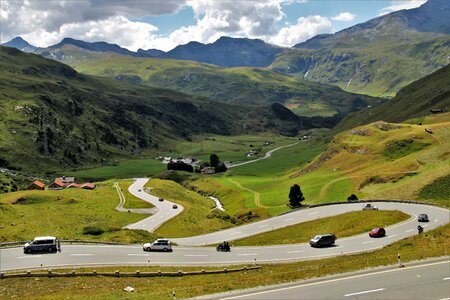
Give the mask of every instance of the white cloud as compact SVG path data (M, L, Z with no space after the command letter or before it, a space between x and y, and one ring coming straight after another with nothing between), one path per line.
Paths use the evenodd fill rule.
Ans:
M46 39L57 32L63 30L63 27L69 24L93 24L116 17L121 16L129 18L138 18L150 15L161 15L175 12L185 5L185 0L154 0L150 1L132 0L75 0L77 1L65 0L52 1L46 0L33 1L27 0L1 0L1 12L2 24L0 33L2 41L8 40L19 35L23 36L30 35L34 32L44 35ZM120 22L118 26L123 26Z
M351 21L357 16L349 12L343 12L333 17L331 17L331 20L338 21Z
M391 5L384 8L380 10L379 15L382 15L396 11L406 9L410 9L418 7L427 2L427 0L411 0L409 1L391 1Z
M286 27L282 28L274 37L270 38L270 42L281 46L285 46L289 47L313 37L318 34L327 33L332 32L332 26L331 22L328 18L321 16L318 15L314 16L302 17L298 19L296 24Z
M65 37L69 37L90 42L99 41L105 41L118 44L123 47L133 50L137 50L138 48L147 47L147 42L158 37L153 33L157 31L157 27L147 23L141 22L133 22L122 16L114 16L104 20L96 21L91 21L79 23L71 23L62 25L59 30L51 31L47 31L40 29L31 33L23 35L23 38L34 45L44 47L58 42Z

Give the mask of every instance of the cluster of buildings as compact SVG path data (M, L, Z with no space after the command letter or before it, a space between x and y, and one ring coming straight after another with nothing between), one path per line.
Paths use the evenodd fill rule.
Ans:
M92 183L86 183L80 184L75 182L75 177L68 177L64 176L59 178L55 178L54 182L47 186L47 190L61 190L67 188L78 188L92 190L96 188L96 185ZM38 180L37 180L31 184L27 189L28 190L45 190L46 188L46 184Z
M154 158L157 160L160 160L162 163L167 164L170 162L176 163L177 162L182 162L186 164L192 165L194 166L198 164L199 162L196 158L192 157L177 157L179 158L173 157L165 157L159 156Z

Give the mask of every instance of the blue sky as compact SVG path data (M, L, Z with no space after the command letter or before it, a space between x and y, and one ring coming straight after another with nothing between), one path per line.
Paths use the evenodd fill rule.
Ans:
M169 50L178 45L194 41L210 43L223 36L258 38L270 43L288 47L322 33L332 33L387 13L402 9L410 9L423 4L426 0L389 1L381 0L146 0L41 0L37 1L17 0L0 0L0 11L2 22L0 29L2 43L19 35L36 46L45 47L56 43L66 36L87 41L104 41L117 44L134 51L140 48Z

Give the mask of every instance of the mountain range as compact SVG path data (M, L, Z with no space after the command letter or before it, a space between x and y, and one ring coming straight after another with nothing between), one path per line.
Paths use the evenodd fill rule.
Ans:
M85 62L114 58L118 56L139 57L155 57L167 59L189 60L212 64L222 67L267 67L275 71L299 77L310 81L335 85L346 91L374 96L392 97L404 86L439 69L450 63L450 5L447 0L430 0L418 8L393 12L353 26L333 34L318 35L305 42L298 44L291 48L284 48L269 44L257 39L221 37L213 43L205 44L194 42L179 46L167 52L153 49L146 50L140 49L136 52L130 51L117 45L103 42L90 43L67 38L57 44L44 49L35 47L18 38L4 44L29 52L33 52L74 66Z
M59 169L103 164L113 159L140 157L159 149L163 150L169 142L189 139L194 135L205 133L224 135L263 132L274 132L287 135L295 135L299 129L326 126L321 119L300 118L282 105L276 103L264 106L252 106L234 105L218 102L202 97L189 96L172 90L153 88L142 85L134 85L105 78L82 75L67 65L32 54L28 54L9 47L0 47L0 80L2 84L2 100L0 106L0 168L6 168L40 173L44 170L49 173Z
M246 67L222 68L214 65L188 61L182 61L169 59L117 57L108 59L87 62L74 66L79 72L92 75L104 76L133 83L176 90L187 94L206 97L223 102L244 105L268 105L272 103L281 103L300 116L312 116L335 117L337 121L349 112L379 104L383 99L348 93L335 86L308 81L294 76L285 75L266 68Z

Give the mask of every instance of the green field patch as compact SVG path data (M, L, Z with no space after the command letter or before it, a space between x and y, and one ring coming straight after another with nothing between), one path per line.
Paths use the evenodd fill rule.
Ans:
M152 159L144 159L140 160L128 160L119 162L114 166L105 166L89 169L84 169L66 173L70 176L74 176L78 179L83 180L83 179L88 180L105 180L115 178L124 178L144 176L151 176L167 169L167 166L163 164L159 161Z
M420 190L419 197L425 199L435 199L450 200L450 174L447 175L439 178L435 180L431 183L425 186Z
M155 237L147 232L126 230L120 229L124 226L139 221L147 216L138 214L118 212L115 208L119 202L117 193L113 185L104 185L100 183L95 190L69 189L58 191L22 191L4 194L0 196L0 223L3 227L0 231L0 242L29 240L37 236L52 235L62 239L73 239L107 241L128 242L140 242L144 239L151 239ZM101 228L101 233L92 235L90 230L86 231L85 227Z
M125 203L122 207L131 209L140 208L152 208L155 206L154 205L148 202L136 197L129 192L128 187L135 181L127 180L119 180L119 185L125 198Z
M212 200L197 193L179 184L172 181L156 179L151 179L145 186L151 189L151 194L164 198L184 206L184 210L181 214L161 225L154 233L161 237L184 237L203 234L235 226L231 221L223 218L208 218L214 208L215 204Z
M399 211L359 211L355 212L351 212L335 216L319 219L298 224L275 230L250 237L234 241L234 244L238 246L260 246L267 245L290 244L303 243L307 242L314 236L318 234L334 233L337 237L337 239L367 232L376 227L385 227L408 219L410 216Z
M397 159L408 155L412 153L417 152L425 148L431 144L416 141L412 139L405 139L403 140L399 140L391 142L385 146L383 154L386 157L390 159Z

